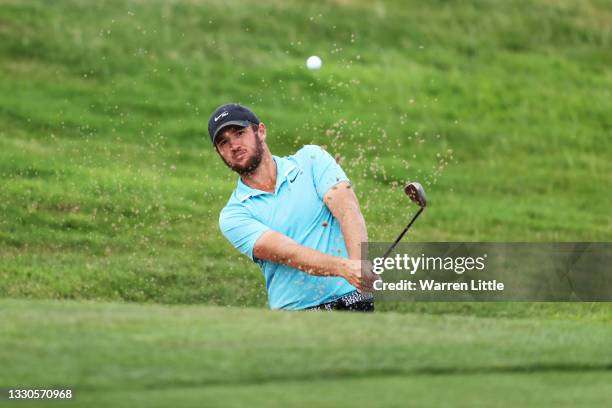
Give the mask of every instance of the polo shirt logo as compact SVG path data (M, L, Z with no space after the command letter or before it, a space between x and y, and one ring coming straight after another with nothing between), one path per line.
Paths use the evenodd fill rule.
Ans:
M288 177L292 171L296 170L300 170L294 165L293 165L285 171L284 176L290 183L293 183L296 179L299 174L301 174L301 171L297 171L295 175L290 180Z

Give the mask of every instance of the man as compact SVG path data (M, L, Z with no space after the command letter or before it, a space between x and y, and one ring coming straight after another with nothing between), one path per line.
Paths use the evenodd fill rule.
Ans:
M367 241L366 225L356 197L344 172L331 156L318 146L305 146L290 157L277 157L272 155L266 143L267 128L251 110L237 104L226 104L216 109L209 119L208 130L213 144L225 164L240 176L236 188L220 215L219 221L220 229L232 245L259 265L264 273L269 304L272 309L302 310L306 309L374 311L372 295L361 291L367 283L362 282L360 244Z

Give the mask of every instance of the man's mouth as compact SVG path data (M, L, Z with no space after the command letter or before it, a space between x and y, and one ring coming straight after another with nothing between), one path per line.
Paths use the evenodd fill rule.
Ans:
M240 152L236 154L235 153L234 158L237 160L241 160L245 155L246 157L246 152Z

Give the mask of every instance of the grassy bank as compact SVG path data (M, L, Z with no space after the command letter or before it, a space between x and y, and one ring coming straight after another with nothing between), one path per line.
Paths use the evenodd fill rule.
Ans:
M269 127L271 149L278 155L289 154L305 143L317 143L342 156L344 168L354 182L373 241L392 240L410 214L399 188L406 180L420 180L428 190L431 206L408 237L420 241L609 241L612 235L608 198L612 185L611 100L610 3L597 1L421 2L318 1L314 2L193 1L68 2L8 1L0 3L0 284L0 297L17 297L264 306L265 295L259 270L236 252L219 233L216 219L236 180L216 156L206 135L206 120L213 107L230 100L251 105ZM311 53L321 55L324 65L318 73L305 70L304 61Z

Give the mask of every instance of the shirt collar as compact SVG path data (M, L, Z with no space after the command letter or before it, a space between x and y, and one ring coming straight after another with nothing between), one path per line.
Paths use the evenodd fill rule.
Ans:
M295 171L299 169L294 161L284 158L272 155L273 159L276 163L277 173L275 191L275 195L279 190L279 189L284 182L294 175ZM235 191L236 197L241 203L252 197L264 194L270 194L270 193L250 187L244 183L239 176L236 189Z

